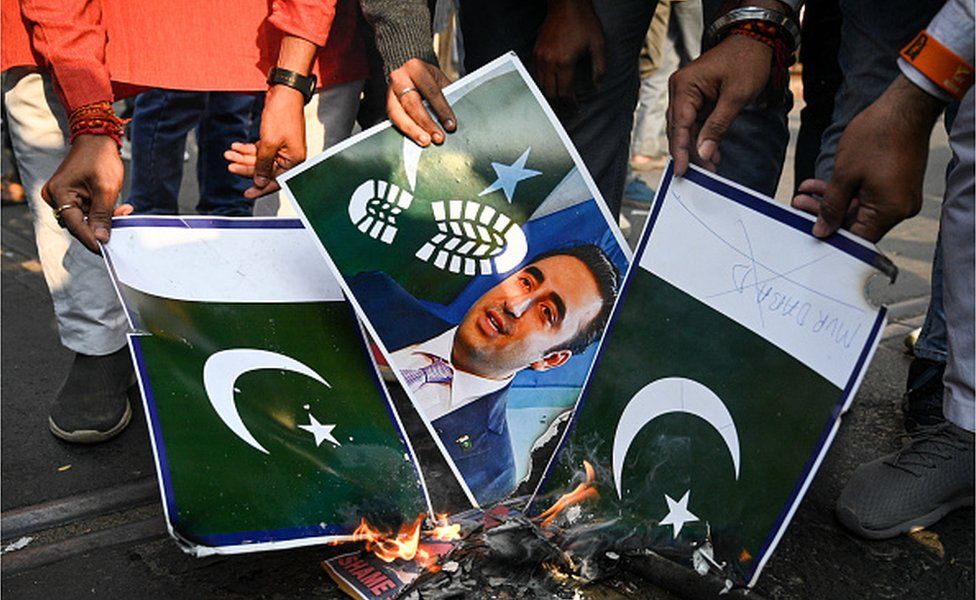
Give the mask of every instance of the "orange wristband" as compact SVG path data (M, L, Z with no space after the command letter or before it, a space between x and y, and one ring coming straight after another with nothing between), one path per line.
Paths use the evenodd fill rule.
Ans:
M922 31L902 50L900 56L914 67L933 83L953 97L961 100L974 81L974 70L972 66L926 32Z

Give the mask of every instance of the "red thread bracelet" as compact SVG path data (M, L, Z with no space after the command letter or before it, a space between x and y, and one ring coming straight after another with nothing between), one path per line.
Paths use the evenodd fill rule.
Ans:
M115 115L110 103L102 101L82 106L73 110L69 117L70 143L74 142L77 136L85 134L96 135L105 135L113 139L119 147L121 147L126 121Z

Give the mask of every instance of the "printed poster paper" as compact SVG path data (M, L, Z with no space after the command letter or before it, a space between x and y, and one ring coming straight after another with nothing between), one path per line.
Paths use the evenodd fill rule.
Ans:
M460 126L442 145L421 149L386 123L354 137L282 177L282 185L323 247L324 253L361 318L417 410L472 505L489 505L521 490L532 492L578 399L622 277L629 265L629 250L567 136L514 54L502 57L444 90Z
M423 484L409 445L365 347L360 328L334 277L320 260L312 237L296 219L261 219L131 217L114 219L112 240L105 248L106 259L133 331L129 340L145 405L169 530L187 551L198 555L245 552L347 540L363 516L377 524L407 522L428 509Z
M811 236L812 218L694 167L684 178L674 178L670 165L664 176L599 357L568 434L533 504L539 511L578 482L580 465L585 458L596 467L600 501L586 508L592 518L606 524L605 535L713 570L738 583L752 585L778 542L837 431L840 416L854 396L882 332L886 309L872 306L864 296L867 281L885 260L871 245L843 232L823 242Z

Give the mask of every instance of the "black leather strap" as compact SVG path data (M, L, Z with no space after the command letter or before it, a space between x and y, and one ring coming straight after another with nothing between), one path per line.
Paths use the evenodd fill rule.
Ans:
M315 89L317 80L315 75L304 76L294 71L277 67L272 67L269 71L267 80L268 86L277 85L283 85L297 90L303 95L306 104L310 101Z

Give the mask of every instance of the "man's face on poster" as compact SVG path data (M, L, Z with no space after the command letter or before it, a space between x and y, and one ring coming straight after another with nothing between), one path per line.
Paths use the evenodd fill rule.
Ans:
M603 303L596 280L589 268L577 257L566 255L553 255L530 264L505 279L478 299L469 310L460 324L455 337L452 360L456 366L468 372L488 378L502 379L526 367L544 370L561 365L573 355L567 348L568 343L598 316Z

